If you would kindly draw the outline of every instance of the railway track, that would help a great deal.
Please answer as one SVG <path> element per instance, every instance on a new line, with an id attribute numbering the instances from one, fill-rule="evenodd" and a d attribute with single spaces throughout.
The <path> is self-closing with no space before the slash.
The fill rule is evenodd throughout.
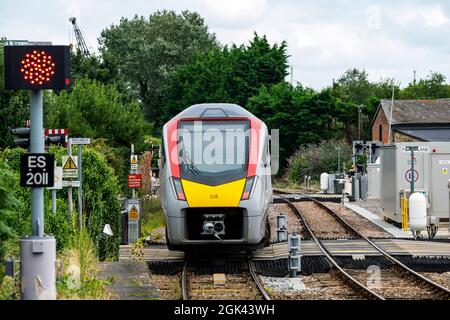
<path id="1" fill-rule="evenodd" d="M 389 254 L 367 237 L 362 234 L 332 210 L 317 200 L 307 195 L 302 196 L 314 203 L 330 215 L 349 233 L 353 236 L 363 240 L 375 249 L 393 265 L 388 270 L 380 270 L 380 283 L 374 278 L 370 278 L 366 271 L 356 270 L 346 270 L 340 266 L 336 259 L 330 253 L 323 244 L 320 238 L 316 236 L 315 230 L 312 229 L 307 219 L 297 207 L 276 190 L 274 190 L 286 203 L 295 213 L 299 218 L 304 226 L 304 228 L 317 245 L 331 265 L 346 282 L 363 295 L 369 298 L 382 299 L 400 299 L 404 298 L 413 299 L 450 299 L 450 290 L 436 283 L 413 270 Z M 371 282 L 370 289 L 368 283 Z"/>
<path id="2" fill-rule="evenodd" d="M 253 261 L 249 260 L 245 262 L 247 269 L 240 273 L 227 274 L 225 286 L 214 286 L 212 283 L 212 274 L 196 274 L 195 270 L 191 270 L 191 263 L 188 261 L 185 262 L 181 276 L 181 288 L 183 300 L 237 300 L 270 300 L 269 296 L 265 290 L 264 286 L 256 272 Z"/>

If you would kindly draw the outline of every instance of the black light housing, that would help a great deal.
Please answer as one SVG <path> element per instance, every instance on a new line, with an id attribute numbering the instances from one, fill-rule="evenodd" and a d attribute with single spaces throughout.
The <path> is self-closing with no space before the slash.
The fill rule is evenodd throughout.
<path id="1" fill-rule="evenodd" d="M 69 89 L 71 84 L 70 75 L 70 53 L 69 46 L 35 45 L 27 45 L 23 46 L 4 46 L 5 89 L 12 90 L 29 90 L 52 89 L 58 90 L 65 89 Z"/>

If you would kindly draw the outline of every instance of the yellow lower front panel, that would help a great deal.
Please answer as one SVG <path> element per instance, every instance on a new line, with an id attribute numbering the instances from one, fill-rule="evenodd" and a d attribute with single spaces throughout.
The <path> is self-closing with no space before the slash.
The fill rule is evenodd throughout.
<path id="1" fill-rule="evenodd" d="M 210 186 L 185 180 L 181 180 L 183 188 L 189 207 L 238 207 L 242 194 L 246 179 L 242 179 L 217 186 Z"/>

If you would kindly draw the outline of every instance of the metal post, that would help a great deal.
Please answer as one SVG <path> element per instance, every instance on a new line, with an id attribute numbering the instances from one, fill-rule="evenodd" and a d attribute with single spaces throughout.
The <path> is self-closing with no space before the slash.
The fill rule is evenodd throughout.
<path id="1" fill-rule="evenodd" d="M 414 149 L 412 146 L 410 151 L 411 153 L 411 174 L 410 191 L 410 197 L 414 192 L 415 191 L 414 188 L 415 177 L 414 164 Z"/>
<path id="2" fill-rule="evenodd" d="M 30 133 L 30 153 L 44 153 L 44 148 L 45 144 L 44 142 L 43 119 L 43 94 L 42 90 L 30 90 L 30 97 L 31 112 L 30 119 L 31 124 Z M 44 226 L 43 222 L 44 218 L 44 188 L 40 187 L 41 188 L 32 188 L 31 193 L 32 226 L 32 236 L 43 237 L 44 233 Z"/>
<path id="3" fill-rule="evenodd" d="M 82 229 L 82 146 L 80 143 L 78 146 L 78 179 L 80 184 L 78 190 L 78 209 L 79 227 L 80 232 Z"/>
<path id="4" fill-rule="evenodd" d="M 339 147 L 334 148 L 337 150 L 338 154 L 338 173 L 340 173 L 340 155 L 341 147 L 337 146 Z"/>
<path id="5" fill-rule="evenodd" d="M 44 188 L 32 188 L 31 193 L 31 206 L 32 216 L 31 227 L 32 237 L 25 236 L 20 239 L 21 296 L 25 300 L 42 300 L 40 299 L 52 300 L 56 300 L 56 282 L 55 273 L 56 243 L 55 238 L 50 236 L 44 236 Z M 31 114 L 30 119 L 31 123 L 30 134 L 30 153 L 44 153 L 43 106 L 43 94 L 42 90 L 30 90 L 30 97 Z"/>
<path id="6" fill-rule="evenodd" d="M 450 178 L 448 181 L 449 197 L 449 222 L 450 220 Z M 448 227 L 449 233 L 450 231 L 450 221 Z"/>
<path id="7" fill-rule="evenodd" d="M 73 221 L 72 220 L 73 199 L 72 196 L 72 188 L 69 183 L 68 190 L 68 214 L 69 222 Z M 69 139 L 68 144 L 68 155 L 71 156 L 72 156 L 72 143 L 71 139 Z"/>
<path id="8" fill-rule="evenodd" d="M 56 209 L 57 211 L 56 204 L 56 190 L 52 190 L 52 213 L 55 214 L 56 214 Z"/>
<path id="9" fill-rule="evenodd" d="M 362 123 L 362 105 L 358 106 L 358 140 L 361 140 Z"/>
<path id="10" fill-rule="evenodd" d="M 132 199 L 136 199 L 136 193 L 134 187 L 132 190 Z M 134 155 L 134 144 L 131 144 L 131 155 Z M 130 174 L 135 174 L 136 172 L 136 170 L 131 170 L 130 168 Z"/>

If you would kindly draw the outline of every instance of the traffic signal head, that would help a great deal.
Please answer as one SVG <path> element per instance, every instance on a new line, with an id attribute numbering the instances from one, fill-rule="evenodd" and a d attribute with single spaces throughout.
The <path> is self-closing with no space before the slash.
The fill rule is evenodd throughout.
<path id="1" fill-rule="evenodd" d="M 14 140 L 14 144 L 18 146 L 18 147 L 27 148 L 29 147 L 30 143 L 30 128 L 14 128 L 16 129 L 11 129 L 11 132 L 17 136 L 19 137 L 15 139 Z"/>
<path id="2" fill-rule="evenodd" d="M 26 89 L 30 90 L 49 89 L 68 89 L 70 86 L 70 69 L 69 46 L 64 46 L 39 45 L 41 46 L 4 46 L 5 89 L 14 90 Z"/>

